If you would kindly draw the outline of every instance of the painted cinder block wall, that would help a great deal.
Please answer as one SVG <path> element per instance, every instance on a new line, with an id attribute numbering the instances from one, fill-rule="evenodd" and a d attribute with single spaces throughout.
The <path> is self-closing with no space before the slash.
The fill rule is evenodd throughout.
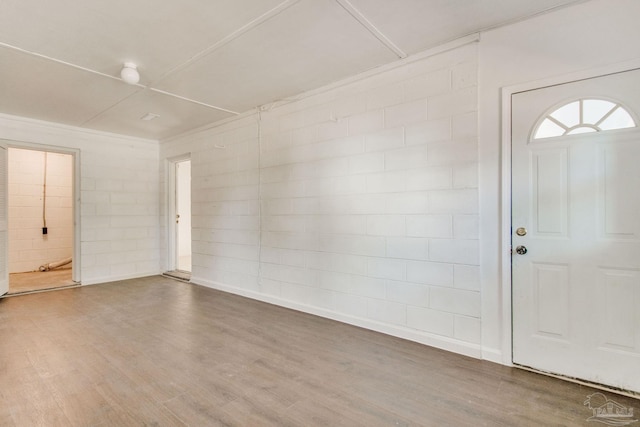
<path id="1" fill-rule="evenodd" d="M 73 239 L 73 157 L 67 154 L 10 148 L 8 152 L 9 236 L 9 273 L 36 271 L 42 265 L 72 257 Z M 43 203 L 45 175 L 45 154 L 46 158 L 46 212 L 47 234 L 42 233 L 43 221 Z"/>
<path id="2" fill-rule="evenodd" d="M 192 152 L 193 230 L 193 282 L 241 294 L 341 320 L 479 357 L 480 327 L 477 160 L 477 43 L 469 44 L 282 105 L 267 106 L 261 113 L 161 144 L 161 158 Z"/>
<path id="3" fill-rule="evenodd" d="M 633 0 L 592 0 L 479 34 L 478 47 L 468 46 L 352 83 L 286 104 L 273 106 L 260 113 L 163 142 L 160 158 L 194 153 L 194 194 L 200 192 L 200 221 L 194 280 L 207 285 L 506 364 L 511 363 L 510 302 L 504 295 L 509 283 L 503 280 L 508 263 L 502 251 L 504 219 L 501 188 L 503 181 L 501 88 L 563 76 L 613 64 L 639 64 L 640 45 L 628 42 L 640 38 L 640 28 L 634 18 L 640 14 L 640 2 Z M 407 98 L 414 72 L 422 68 L 437 93 L 414 99 Z M 409 175 L 428 172 L 428 183 L 445 187 L 415 189 Z M 469 87 L 454 89 L 453 74 L 461 75 L 461 67 L 471 70 Z M 422 126 L 433 139 L 412 146 L 412 132 Z M 433 112 L 439 98 L 443 123 L 451 120 L 451 127 L 438 127 Z M 466 89 L 469 93 L 467 110 L 452 110 Z M 433 164 L 434 154 L 449 157 L 449 163 Z M 426 152 L 426 169 L 418 168 L 423 148 Z M 213 146 L 227 144 L 226 153 Z M 440 254 L 448 258 L 419 259 Z M 426 266 L 446 266 L 445 271 Z"/>
<path id="4" fill-rule="evenodd" d="M 27 146 L 38 149 L 68 150 L 75 153 L 80 164 L 78 189 L 74 202 L 80 206 L 80 279 L 84 285 L 155 274 L 160 272 L 159 235 L 159 171 L 158 142 L 105 133 L 7 115 L 0 114 L 0 141 L 11 146 Z"/>

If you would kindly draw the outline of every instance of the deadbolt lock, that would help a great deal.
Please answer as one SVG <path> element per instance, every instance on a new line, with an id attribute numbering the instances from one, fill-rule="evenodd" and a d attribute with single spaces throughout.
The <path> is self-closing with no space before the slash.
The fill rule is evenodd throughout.
<path id="1" fill-rule="evenodd" d="M 528 233 L 527 232 L 526 228 L 522 227 L 520 227 L 516 229 L 516 234 L 519 236 L 524 236 Z"/>
<path id="2" fill-rule="evenodd" d="M 526 254 L 527 252 L 527 248 L 525 246 L 519 245 L 521 246 L 517 246 L 515 250 L 517 254 L 522 255 Z"/>

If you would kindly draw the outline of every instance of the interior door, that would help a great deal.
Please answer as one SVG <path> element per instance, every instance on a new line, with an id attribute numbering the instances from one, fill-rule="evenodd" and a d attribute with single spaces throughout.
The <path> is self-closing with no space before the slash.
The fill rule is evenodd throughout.
<path id="1" fill-rule="evenodd" d="M 640 392 L 640 133 L 637 127 L 640 110 L 640 70 L 626 72 L 515 94 L 512 99 L 512 257 L 513 363 L 541 370 L 629 390 Z"/>
<path id="2" fill-rule="evenodd" d="M 8 223 L 7 225 L 8 210 L 7 201 L 8 203 L 7 172 L 7 151 L 6 147 L 0 146 L 0 295 L 5 295 L 8 291 L 9 286 L 8 259 Z"/>
<path id="3" fill-rule="evenodd" d="M 192 255 L 191 252 L 191 245 L 192 241 L 191 236 L 191 160 L 185 160 L 176 163 L 175 178 L 176 178 L 175 187 L 176 191 L 175 195 L 176 207 L 176 268 L 181 271 L 190 272 Z"/>

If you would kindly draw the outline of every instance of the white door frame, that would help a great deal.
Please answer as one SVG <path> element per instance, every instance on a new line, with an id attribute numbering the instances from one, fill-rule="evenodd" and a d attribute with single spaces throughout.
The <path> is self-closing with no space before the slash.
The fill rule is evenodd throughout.
<path id="1" fill-rule="evenodd" d="M 175 271 L 177 268 L 177 242 L 176 235 L 177 229 L 175 220 L 176 216 L 176 167 L 177 163 L 191 159 L 191 153 L 187 153 L 181 155 L 169 158 L 165 160 L 166 175 L 166 182 L 165 189 L 167 197 L 166 196 L 167 242 L 167 271 Z"/>
<path id="2" fill-rule="evenodd" d="M 501 209 L 500 272 L 502 291 L 502 332 L 501 339 L 502 361 L 504 365 L 513 366 L 512 313 L 512 292 L 511 221 L 512 190 L 511 186 L 512 108 L 512 95 L 521 92 L 588 79 L 614 73 L 618 73 L 640 68 L 640 60 L 635 60 L 548 78 L 511 86 L 503 87 L 501 91 L 501 139 L 502 143 L 501 174 Z"/>
<path id="3" fill-rule="evenodd" d="M 7 148 L 28 149 L 37 151 L 58 153 L 62 154 L 71 155 L 73 160 L 73 186 L 72 190 L 73 206 L 73 245 L 72 258 L 73 262 L 72 273 L 72 280 L 81 285 L 81 210 L 80 206 L 81 202 L 80 194 L 81 182 L 80 153 L 79 149 L 60 147 L 23 141 L 0 139 L 0 144 Z"/>

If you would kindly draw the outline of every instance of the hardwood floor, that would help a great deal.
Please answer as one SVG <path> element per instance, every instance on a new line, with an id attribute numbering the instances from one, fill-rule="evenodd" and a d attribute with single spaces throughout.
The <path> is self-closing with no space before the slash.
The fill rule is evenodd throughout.
<path id="1" fill-rule="evenodd" d="M 138 425 L 183 426 L 500 426 L 594 425 L 586 420 L 593 414 L 583 403 L 595 389 L 524 371 L 468 358 L 374 332 L 163 277 L 153 277 L 0 299 L 0 426 L 134 426 Z M 607 398 L 638 411 L 640 401 L 606 392 Z"/>

